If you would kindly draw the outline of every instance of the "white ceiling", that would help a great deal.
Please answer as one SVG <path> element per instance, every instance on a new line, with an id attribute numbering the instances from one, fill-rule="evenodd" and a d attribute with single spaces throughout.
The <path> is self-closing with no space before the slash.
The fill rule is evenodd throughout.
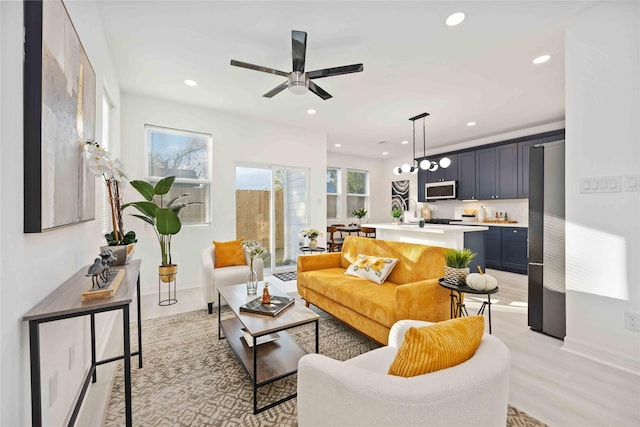
<path id="1" fill-rule="evenodd" d="M 412 130 L 408 118 L 427 111 L 427 150 L 564 119 L 564 22 L 589 4 L 585 2 L 536 1 L 416 2 L 385 1 L 367 2 L 319 1 L 315 2 L 121 1 L 100 1 L 99 8 L 122 90 L 204 107 L 247 117 L 248 127 L 253 118 L 320 131 L 328 135 L 328 150 L 383 159 L 382 151 L 388 151 L 388 157 L 411 154 Z M 297 96 L 285 91 L 268 100 L 261 95 L 286 80 L 282 77 L 230 66 L 231 59 L 262 65 L 287 72 L 291 71 L 291 29 L 307 31 L 306 71 L 363 62 L 365 72 L 314 80 L 334 97 L 326 102 L 310 92 Z M 443 22 L 450 13 L 463 10 L 468 17 L 459 27 L 447 27 Z M 422 123 L 416 122 L 416 155 L 422 154 Z M 532 65 L 532 58 L 548 52 L 553 58 L 543 65 Z M 194 88 L 185 86 L 183 79 L 194 79 L 200 84 Z M 318 111 L 313 117 L 305 113 L 310 107 Z M 466 127 L 468 121 L 477 121 L 476 127 Z M 401 145 L 400 140 L 409 140 L 409 144 Z"/>

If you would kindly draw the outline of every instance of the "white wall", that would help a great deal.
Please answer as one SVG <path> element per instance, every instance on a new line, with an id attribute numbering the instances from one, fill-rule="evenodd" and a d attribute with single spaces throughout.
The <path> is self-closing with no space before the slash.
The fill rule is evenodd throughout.
<path id="1" fill-rule="evenodd" d="M 98 220 L 39 234 L 23 234 L 23 120 L 22 116 L 23 58 L 23 3 L 17 2 L 0 2 L 0 124 L 0 219 L 0 323 L 2 340 L 0 358 L 0 426 L 17 426 L 30 424 L 30 393 L 29 352 L 27 324 L 21 320 L 24 314 L 80 268 L 88 264 L 98 251 L 101 238 Z M 90 358 L 88 350 L 88 320 L 72 320 L 48 324 L 42 330 L 43 417 L 45 426 L 65 424 Z M 102 82 L 108 81 L 115 95 L 120 91 L 113 72 L 95 3 L 71 2 L 67 7 L 96 73 L 98 93 L 97 100 L 102 98 Z M 54 371 L 58 373 L 58 397 L 49 408 L 48 381 Z M 75 363 L 70 371 L 68 367 L 68 347 L 75 348 Z M 101 100 L 97 104 L 97 135 L 101 130 Z M 103 331 L 106 327 L 101 323 L 98 330 Z"/>
<path id="2" fill-rule="evenodd" d="M 624 311 L 640 313 L 640 274 L 638 268 L 640 257 L 640 192 L 628 192 L 597 194 L 580 194 L 580 177 L 623 176 L 627 174 L 640 174 L 640 130 L 637 119 L 640 115 L 640 4 L 633 2 L 601 2 L 582 13 L 569 23 L 566 34 L 566 136 L 566 217 L 567 333 L 565 349 L 633 370 L 640 373 L 640 333 L 624 329 Z"/>
<path id="3" fill-rule="evenodd" d="M 215 111 L 132 94 L 123 94 L 122 99 L 122 156 L 130 179 L 145 179 L 144 156 L 144 124 L 150 124 L 213 134 L 213 163 L 211 195 L 211 224 L 199 226 L 184 226 L 181 232 L 172 239 L 173 259 L 179 266 L 178 283 L 178 300 L 181 287 L 201 286 L 200 252 L 215 240 L 221 241 L 235 239 L 235 164 L 270 164 L 284 166 L 310 168 L 309 207 L 309 224 L 323 229 L 326 224 L 326 186 L 325 181 L 327 160 L 326 135 L 300 129 L 286 128 L 249 118 L 228 115 Z M 160 254 L 157 239 L 150 228 L 145 230 L 144 224 L 138 219 L 125 215 L 125 228 L 135 230 L 139 240 L 136 250 L 136 258 L 142 259 L 141 285 L 146 293 L 158 292 L 157 283 L 157 267 L 160 263 Z M 141 200 L 139 194 L 129 187 L 125 195 L 125 201 Z"/>

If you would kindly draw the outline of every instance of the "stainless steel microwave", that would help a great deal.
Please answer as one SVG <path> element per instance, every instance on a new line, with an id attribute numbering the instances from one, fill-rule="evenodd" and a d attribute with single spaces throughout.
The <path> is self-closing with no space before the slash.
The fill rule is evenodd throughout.
<path id="1" fill-rule="evenodd" d="M 425 184 L 425 197 L 427 201 L 439 200 L 446 199 L 456 199 L 456 181 L 442 181 L 440 182 L 433 182 Z"/>

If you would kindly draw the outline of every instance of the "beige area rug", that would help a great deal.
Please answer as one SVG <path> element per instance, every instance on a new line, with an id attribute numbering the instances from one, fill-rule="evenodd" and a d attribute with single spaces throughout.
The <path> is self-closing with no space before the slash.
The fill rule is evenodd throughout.
<path id="1" fill-rule="evenodd" d="M 133 424 L 138 426 L 297 426 L 296 398 L 253 416 L 252 384 L 225 339 L 218 340 L 217 312 L 209 316 L 206 309 L 162 318 L 143 321 L 143 369 L 137 369 L 137 358 L 132 366 Z M 380 346 L 324 312 L 320 312 L 320 352 L 334 359 L 345 360 Z M 124 426 L 123 371 L 122 361 L 117 367 L 103 426 Z M 295 392 L 296 375 L 262 388 L 259 397 L 259 405 L 263 406 L 273 398 Z M 545 427 L 542 423 L 510 406 L 507 427 Z M 314 325 L 305 325 L 289 331 L 308 352 L 314 348 Z M 227 308 L 223 307 L 223 318 L 233 315 Z"/>

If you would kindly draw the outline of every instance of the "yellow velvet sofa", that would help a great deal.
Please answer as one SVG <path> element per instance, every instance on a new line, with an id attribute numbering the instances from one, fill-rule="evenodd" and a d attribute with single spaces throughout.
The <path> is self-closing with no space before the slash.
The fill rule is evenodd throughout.
<path id="1" fill-rule="evenodd" d="M 366 335 L 386 346 L 390 329 L 396 321 L 404 319 L 422 320 L 434 322 L 450 319 L 450 292 L 438 284 L 438 279 L 444 276 L 444 253 L 448 248 L 351 236 L 345 239 L 341 252 L 299 256 L 297 264 L 297 290 L 308 305 L 313 304 Z M 378 284 L 362 278 L 344 274 L 347 269 L 359 254 L 395 258 L 399 261 L 385 282 Z"/>

